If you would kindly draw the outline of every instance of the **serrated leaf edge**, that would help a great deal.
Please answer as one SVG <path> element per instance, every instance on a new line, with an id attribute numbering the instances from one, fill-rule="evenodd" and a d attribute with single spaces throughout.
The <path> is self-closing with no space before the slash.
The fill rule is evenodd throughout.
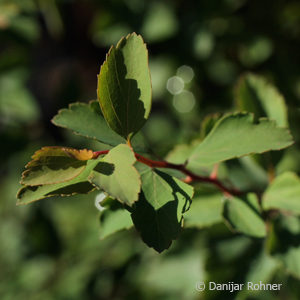
<path id="1" fill-rule="evenodd" d="M 234 156 L 229 159 L 218 161 L 218 163 L 225 161 L 255 154 L 262 154 L 271 151 L 277 151 L 282 150 L 288 147 L 289 147 L 295 143 L 293 139 L 293 137 L 289 128 L 277 126 L 276 121 L 273 120 L 265 117 L 259 118 L 257 123 L 254 122 L 254 114 L 249 112 L 244 111 L 242 112 L 237 112 L 226 114 L 218 120 L 213 128 L 205 138 L 199 145 L 203 143 L 207 137 L 208 138 L 211 134 L 212 135 L 219 125 L 221 121 L 230 116 L 245 115 L 251 115 L 251 118 L 252 124 L 260 124 L 267 121 L 272 124 L 272 127 L 286 130 L 288 136 L 290 141 L 288 145 L 275 149 L 271 149 L 259 152 L 250 152 L 240 156 Z M 198 154 L 194 153 L 187 160 L 187 167 L 188 165 L 190 160 L 196 155 Z M 194 161 L 193 162 L 196 166 L 200 164 Z M 192 152 L 195 152 L 196 148 L 195 150 Z M 200 166 L 202 166 L 201 163 Z"/>
<path id="2" fill-rule="evenodd" d="M 32 160 L 25 165 L 26 170 L 22 172 L 21 179 L 19 183 L 26 186 L 40 186 L 41 184 L 27 184 L 24 180 L 29 173 L 31 172 L 30 168 L 32 163 L 38 160 L 36 158 L 37 153 L 41 152 L 46 148 L 53 148 L 51 149 L 59 148 L 63 150 L 64 149 L 76 150 L 77 151 L 83 150 L 92 151 L 89 149 L 80 149 L 80 150 L 73 148 L 68 147 L 52 146 L 45 146 L 41 148 L 34 152 L 35 153 L 31 156 Z M 82 166 L 84 167 L 76 176 L 69 178 L 66 180 L 50 182 L 46 184 L 42 184 L 43 185 L 47 185 L 61 183 L 70 181 L 77 177 L 85 170 L 86 166 Z"/>

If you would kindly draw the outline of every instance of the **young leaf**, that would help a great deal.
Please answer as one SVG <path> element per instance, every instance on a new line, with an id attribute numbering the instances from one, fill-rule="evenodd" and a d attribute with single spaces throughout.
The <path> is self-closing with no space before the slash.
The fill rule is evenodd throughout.
<path id="1" fill-rule="evenodd" d="M 160 171 L 147 168 L 145 172 L 141 174 L 142 182 L 142 191 L 139 199 L 133 207 L 132 214 L 132 219 L 136 228 L 140 233 L 143 240 L 149 247 L 153 247 L 156 251 L 161 252 L 169 247 L 172 241 L 178 237 L 182 224 L 183 214 L 189 207 L 191 199 L 193 195 L 193 187 L 184 183 L 183 182 Z"/>
<path id="2" fill-rule="evenodd" d="M 234 197 L 226 199 L 224 205 L 223 212 L 223 216 L 226 220 L 226 224 L 230 226 L 234 230 L 254 237 L 263 238 L 266 234 L 266 228 L 265 224 L 263 220 L 259 215 L 257 203 L 253 203 L 253 199 L 251 194 L 248 194 L 246 199 Z"/>
<path id="3" fill-rule="evenodd" d="M 148 52 L 141 36 L 134 33 L 120 40 L 116 47 L 111 47 L 104 63 L 101 68 L 98 78 L 98 87 L 97 92 L 100 105 L 105 119 L 108 124 L 113 130 L 126 139 L 131 137 L 143 126 L 149 115 L 151 107 L 151 82 L 148 64 Z"/>
<path id="4" fill-rule="evenodd" d="M 267 189 L 263 196 L 262 206 L 265 210 L 272 209 L 278 209 L 292 213 L 296 215 L 300 215 L 300 178 L 294 173 L 290 172 L 286 172 L 275 178 L 275 179 L 270 185 Z"/>
<path id="5" fill-rule="evenodd" d="M 121 143 L 124 143 L 124 139 L 118 135 L 108 126 L 103 117 L 100 111 L 99 105 L 97 101 L 93 101 L 88 104 L 84 103 L 71 103 L 67 109 L 61 109 L 56 116 L 52 119 L 52 123 L 53 123 L 57 126 L 69 129 L 75 133 L 85 137 L 91 138 L 108 145 L 115 146 Z"/>
<path id="6" fill-rule="evenodd" d="M 274 121 L 270 121 L 266 119 L 260 119 L 259 123 L 255 124 L 253 114 L 247 113 L 238 113 L 228 115 L 219 120 L 205 139 L 195 148 L 190 157 L 187 164 L 188 168 L 195 168 L 206 165 L 214 164 L 223 161 L 255 153 L 261 153 L 272 150 L 279 150 L 290 146 L 293 142 L 291 134 L 287 129 L 277 127 Z"/>
<path id="7" fill-rule="evenodd" d="M 92 159 L 93 155 L 93 151 L 84 149 L 85 150 L 78 150 L 70 148 L 60 147 L 44 147 L 36 152 L 32 157 L 33 160 L 26 165 L 27 170 L 23 172 L 21 182 L 21 184 L 33 186 L 59 183 L 71 180 L 79 175 L 85 169 L 87 160 Z"/>
<path id="8" fill-rule="evenodd" d="M 93 169 L 103 158 L 97 158 L 99 159 L 87 160 L 86 167 L 83 172 L 73 179 L 68 181 L 54 184 L 50 184 L 37 186 L 28 186 L 22 187 L 19 191 L 17 195 L 18 200 L 16 205 L 24 205 L 35 201 L 54 196 L 68 196 L 80 193 L 84 194 L 90 192 L 96 188 L 88 182 L 88 177 Z"/>
<path id="9" fill-rule="evenodd" d="M 190 209 L 185 213 L 184 220 L 184 227 L 187 228 L 191 227 L 202 228 L 213 225 L 219 223 L 223 222 L 222 214 L 223 206 L 222 197 L 222 193 L 214 193 L 216 194 L 200 195 L 194 198 Z"/>
<path id="10" fill-rule="evenodd" d="M 89 181 L 94 185 L 101 189 L 102 189 L 112 197 L 117 199 L 121 202 L 131 206 L 134 202 L 138 200 L 138 196 L 141 186 L 140 175 L 133 165 L 136 161 L 135 156 L 131 148 L 125 144 L 121 144 L 109 151 L 109 152 L 97 166 L 89 176 Z"/>
<path id="11" fill-rule="evenodd" d="M 250 73 L 243 76 L 240 80 L 236 88 L 236 92 L 235 94 L 237 103 L 240 110 L 248 111 L 254 113 L 256 117 L 261 117 L 266 116 L 271 119 L 276 121 L 277 125 L 284 127 L 288 126 L 287 109 L 283 96 L 279 92 L 274 86 L 269 83 L 262 77 Z"/>

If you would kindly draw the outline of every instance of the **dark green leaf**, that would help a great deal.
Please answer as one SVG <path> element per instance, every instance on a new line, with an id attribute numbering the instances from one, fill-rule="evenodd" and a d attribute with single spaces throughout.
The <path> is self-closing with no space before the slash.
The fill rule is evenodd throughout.
<path id="1" fill-rule="evenodd" d="M 133 33 L 120 40 L 116 47 L 111 48 L 104 63 L 101 68 L 98 78 L 98 85 L 97 94 L 104 117 L 108 124 L 113 130 L 126 139 L 136 133 L 143 126 L 149 115 L 151 107 L 151 83 L 148 65 L 148 53 L 142 37 Z"/>
<path id="2" fill-rule="evenodd" d="M 191 199 L 193 195 L 193 187 L 190 186 L 177 179 L 157 170 L 148 168 L 145 172 L 141 174 L 142 182 L 142 191 L 139 200 L 135 204 L 132 211 L 132 219 L 136 228 L 140 233 L 143 240 L 149 247 L 153 247 L 156 251 L 161 252 L 169 247 L 172 241 L 177 238 L 182 226 L 183 213 L 189 208 Z"/>

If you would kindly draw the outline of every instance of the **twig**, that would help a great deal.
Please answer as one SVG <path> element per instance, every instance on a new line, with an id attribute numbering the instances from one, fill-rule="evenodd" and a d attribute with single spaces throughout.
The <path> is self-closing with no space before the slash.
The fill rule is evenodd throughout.
<path id="1" fill-rule="evenodd" d="M 208 177 L 197 175 L 193 173 L 187 169 L 185 164 L 177 164 L 171 163 L 164 161 L 158 161 L 152 160 L 141 155 L 137 153 L 135 153 L 136 160 L 147 165 L 153 168 L 165 168 L 174 169 L 179 171 L 187 175 L 186 180 L 188 182 L 196 181 L 201 182 L 210 183 L 214 185 L 220 189 L 223 193 L 231 195 L 240 195 L 244 193 L 234 188 L 229 188 L 227 187 L 215 177 Z M 93 158 L 97 158 L 101 155 L 107 154 L 110 150 L 105 150 L 103 151 L 98 151 L 94 152 L 94 154 Z"/>

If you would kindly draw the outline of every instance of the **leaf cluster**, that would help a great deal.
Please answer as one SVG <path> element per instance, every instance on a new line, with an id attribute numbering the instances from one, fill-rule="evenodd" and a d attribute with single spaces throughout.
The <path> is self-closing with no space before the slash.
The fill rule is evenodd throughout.
<path id="1" fill-rule="evenodd" d="M 145 243 L 159 252 L 169 248 L 173 240 L 177 238 L 182 228 L 202 228 L 223 222 L 233 231 L 257 238 L 269 237 L 268 225 L 270 221 L 270 212 L 275 211 L 299 215 L 300 180 L 296 174 L 286 172 L 269 181 L 264 189 L 256 190 L 239 190 L 235 193 L 230 193 L 231 183 L 225 181 L 221 185 L 215 170 L 234 160 L 246 162 L 252 167 L 263 168 L 258 157 L 266 152 L 284 149 L 293 144 L 293 139 L 289 131 L 286 107 L 283 98 L 276 89 L 261 77 L 251 74 L 247 74 L 241 78 L 234 94 L 241 111 L 228 113 L 222 116 L 209 116 L 202 122 L 202 131 L 196 139 L 189 144 L 176 146 L 167 157 L 167 161 L 157 162 L 140 155 L 136 151 L 146 151 L 139 132 L 149 117 L 151 108 L 152 96 L 151 80 L 148 65 L 148 51 L 141 36 L 134 33 L 121 39 L 117 45 L 111 47 L 98 76 L 97 101 L 71 104 L 68 108 L 60 110 L 52 121 L 57 126 L 68 129 L 80 135 L 107 145 L 108 151 L 79 150 L 66 147 L 43 147 L 32 156 L 32 161 L 27 164 L 21 180 L 22 187 L 18 193 L 18 206 L 54 196 L 68 196 L 76 194 L 85 194 L 98 189 L 104 196 L 100 204 L 102 208 L 100 219 L 102 239 L 117 231 L 134 226 Z M 189 176 L 185 178 L 172 174 L 169 169 L 176 169 Z M 213 183 L 216 188 L 207 187 L 207 183 Z"/>

